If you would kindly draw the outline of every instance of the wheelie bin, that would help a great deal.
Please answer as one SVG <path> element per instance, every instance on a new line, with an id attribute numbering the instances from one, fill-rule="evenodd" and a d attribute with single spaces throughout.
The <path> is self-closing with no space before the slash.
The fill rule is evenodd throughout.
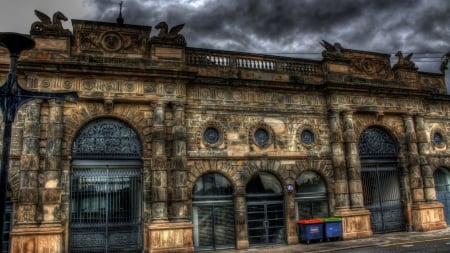
<path id="1" fill-rule="evenodd" d="M 324 222 L 323 219 L 317 218 L 313 218 L 315 219 L 302 219 L 298 220 L 297 225 L 298 223 L 298 233 L 299 241 L 301 242 L 305 242 L 308 244 L 313 240 L 322 241 L 323 239 L 324 232 L 323 231 L 323 226 Z"/>
<path id="2" fill-rule="evenodd" d="M 329 218 L 323 218 L 324 224 L 324 236 L 327 240 L 328 242 L 330 239 L 334 239 L 341 240 L 342 238 L 342 218 L 338 217 L 333 217 Z"/>

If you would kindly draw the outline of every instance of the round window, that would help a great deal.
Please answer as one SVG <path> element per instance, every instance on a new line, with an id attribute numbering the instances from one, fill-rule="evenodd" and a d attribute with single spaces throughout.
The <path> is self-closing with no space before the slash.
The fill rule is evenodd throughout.
<path id="1" fill-rule="evenodd" d="M 433 142 L 437 145 L 443 145 L 444 143 L 444 139 L 442 135 L 443 134 L 441 134 L 437 132 L 433 134 Z"/>
<path id="2" fill-rule="evenodd" d="M 207 144 L 215 144 L 219 142 L 220 136 L 219 132 L 216 128 L 210 127 L 206 129 L 204 133 L 204 139 Z"/>
<path id="3" fill-rule="evenodd" d="M 309 145 L 314 143 L 314 133 L 312 131 L 308 130 L 303 130 L 301 133 L 300 137 L 303 144 Z"/>
<path id="4" fill-rule="evenodd" d="M 269 143 L 269 135 L 267 131 L 264 129 L 260 128 L 256 130 L 254 134 L 255 142 L 258 146 L 262 146 L 263 147 L 268 145 Z"/>

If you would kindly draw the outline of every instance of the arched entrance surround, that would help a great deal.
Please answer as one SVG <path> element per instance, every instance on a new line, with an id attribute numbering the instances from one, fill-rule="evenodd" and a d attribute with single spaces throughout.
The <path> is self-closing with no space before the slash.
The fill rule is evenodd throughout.
<path id="1" fill-rule="evenodd" d="M 99 118 L 88 123 L 78 131 L 72 144 L 72 157 L 70 183 L 69 238 L 69 252 L 86 252 L 87 248 L 94 252 L 111 252 L 127 250 L 127 252 L 141 252 L 143 247 L 142 218 L 142 146 L 139 136 L 129 125 L 122 121 L 111 118 Z"/>

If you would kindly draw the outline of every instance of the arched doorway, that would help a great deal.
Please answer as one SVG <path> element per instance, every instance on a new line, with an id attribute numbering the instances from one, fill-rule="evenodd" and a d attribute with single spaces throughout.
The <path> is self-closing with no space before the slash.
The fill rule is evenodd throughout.
<path id="1" fill-rule="evenodd" d="M 123 122 L 113 119 L 98 119 L 91 122 L 79 131 L 72 145 L 72 161 L 70 181 L 70 229 L 69 248 L 70 253 L 81 252 L 142 252 L 142 185 L 142 146 L 136 132 Z"/>
<path id="2" fill-rule="evenodd" d="M 305 219 L 318 218 L 329 217 L 329 205 L 325 181 L 323 179 L 320 175 L 315 172 L 311 171 L 306 171 L 299 176 L 296 181 L 296 195 L 295 195 L 297 214 L 297 219 Z"/>
<path id="3" fill-rule="evenodd" d="M 231 183 L 222 175 L 215 173 L 209 173 L 199 178 L 196 182 L 193 189 L 193 238 L 195 251 L 223 249 L 235 247 L 235 226 L 233 198 L 233 189 Z"/>
<path id="4" fill-rule="evenodd" d="M 285 243 L 286 236 L 284 210 L 283 193 L 283 189 L 278 179 L 272 174 L 265 172 L 257 172 L 246 185 L 247 200 L 248 239 L 251 246 L 270 244 L 276 244 Z"/>
<path id="5" fill-rule="evenodd" d="M 6 195 L 4 219 L 3 230 L 3 236 L 2 240 L 3 240 L 1 252 L 6 253 L 10 252 L 10 235 L 12 227 L 13 217 L 13 211 L 12 192 L 9 183 L 7 186 L 7 191 Z"/>
<path id="6" fill-rule="evenodd" d="M 403 206 L 401 200 L 400 173 L 397 166 L 398 148 L 393 138 L 384 129 L 377 127 L 369 127 L 361 135 L 359 139 L 359 152 L 361 164 L 361 175 L 363 190 L 364 205 L 371 213 L 371 221 L 373 233 L 383 233 L 397 231 L 401 231 L 405 229 L 405 222 Z"/>
<path id="7" fill-rule="evenodd" d="M 435 185 L 437 200 L 440 201 L 444 206 L 444 214 L 447 225 L 450 225 L 450 172 L 448 169 L 444 168 L 439 168 L 435 170 L 434 177 Z"/>

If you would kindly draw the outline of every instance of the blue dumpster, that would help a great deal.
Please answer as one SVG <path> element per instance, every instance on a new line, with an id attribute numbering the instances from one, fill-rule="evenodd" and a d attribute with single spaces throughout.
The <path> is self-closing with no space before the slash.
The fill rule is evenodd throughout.
<path id="1" fill-rule="evenodd" d="M 308 243 L 309 244 L 311 240 L 317 240 L 322 241 L 324 233 L 323 232 L 323 223 L 324 225 L 323 219 L 317 218 L 315 219 L 303 219 L 298 221 L 298 233 L 299 241 Z"/>
<path id="2" fill-rule="evenodd" d="M 323 218 L 324 224 L 324 236 L 328 241 L 331 239 L 342 239 L 342 218 L 336 217 L 332 217 L 330 218 Z"/>

